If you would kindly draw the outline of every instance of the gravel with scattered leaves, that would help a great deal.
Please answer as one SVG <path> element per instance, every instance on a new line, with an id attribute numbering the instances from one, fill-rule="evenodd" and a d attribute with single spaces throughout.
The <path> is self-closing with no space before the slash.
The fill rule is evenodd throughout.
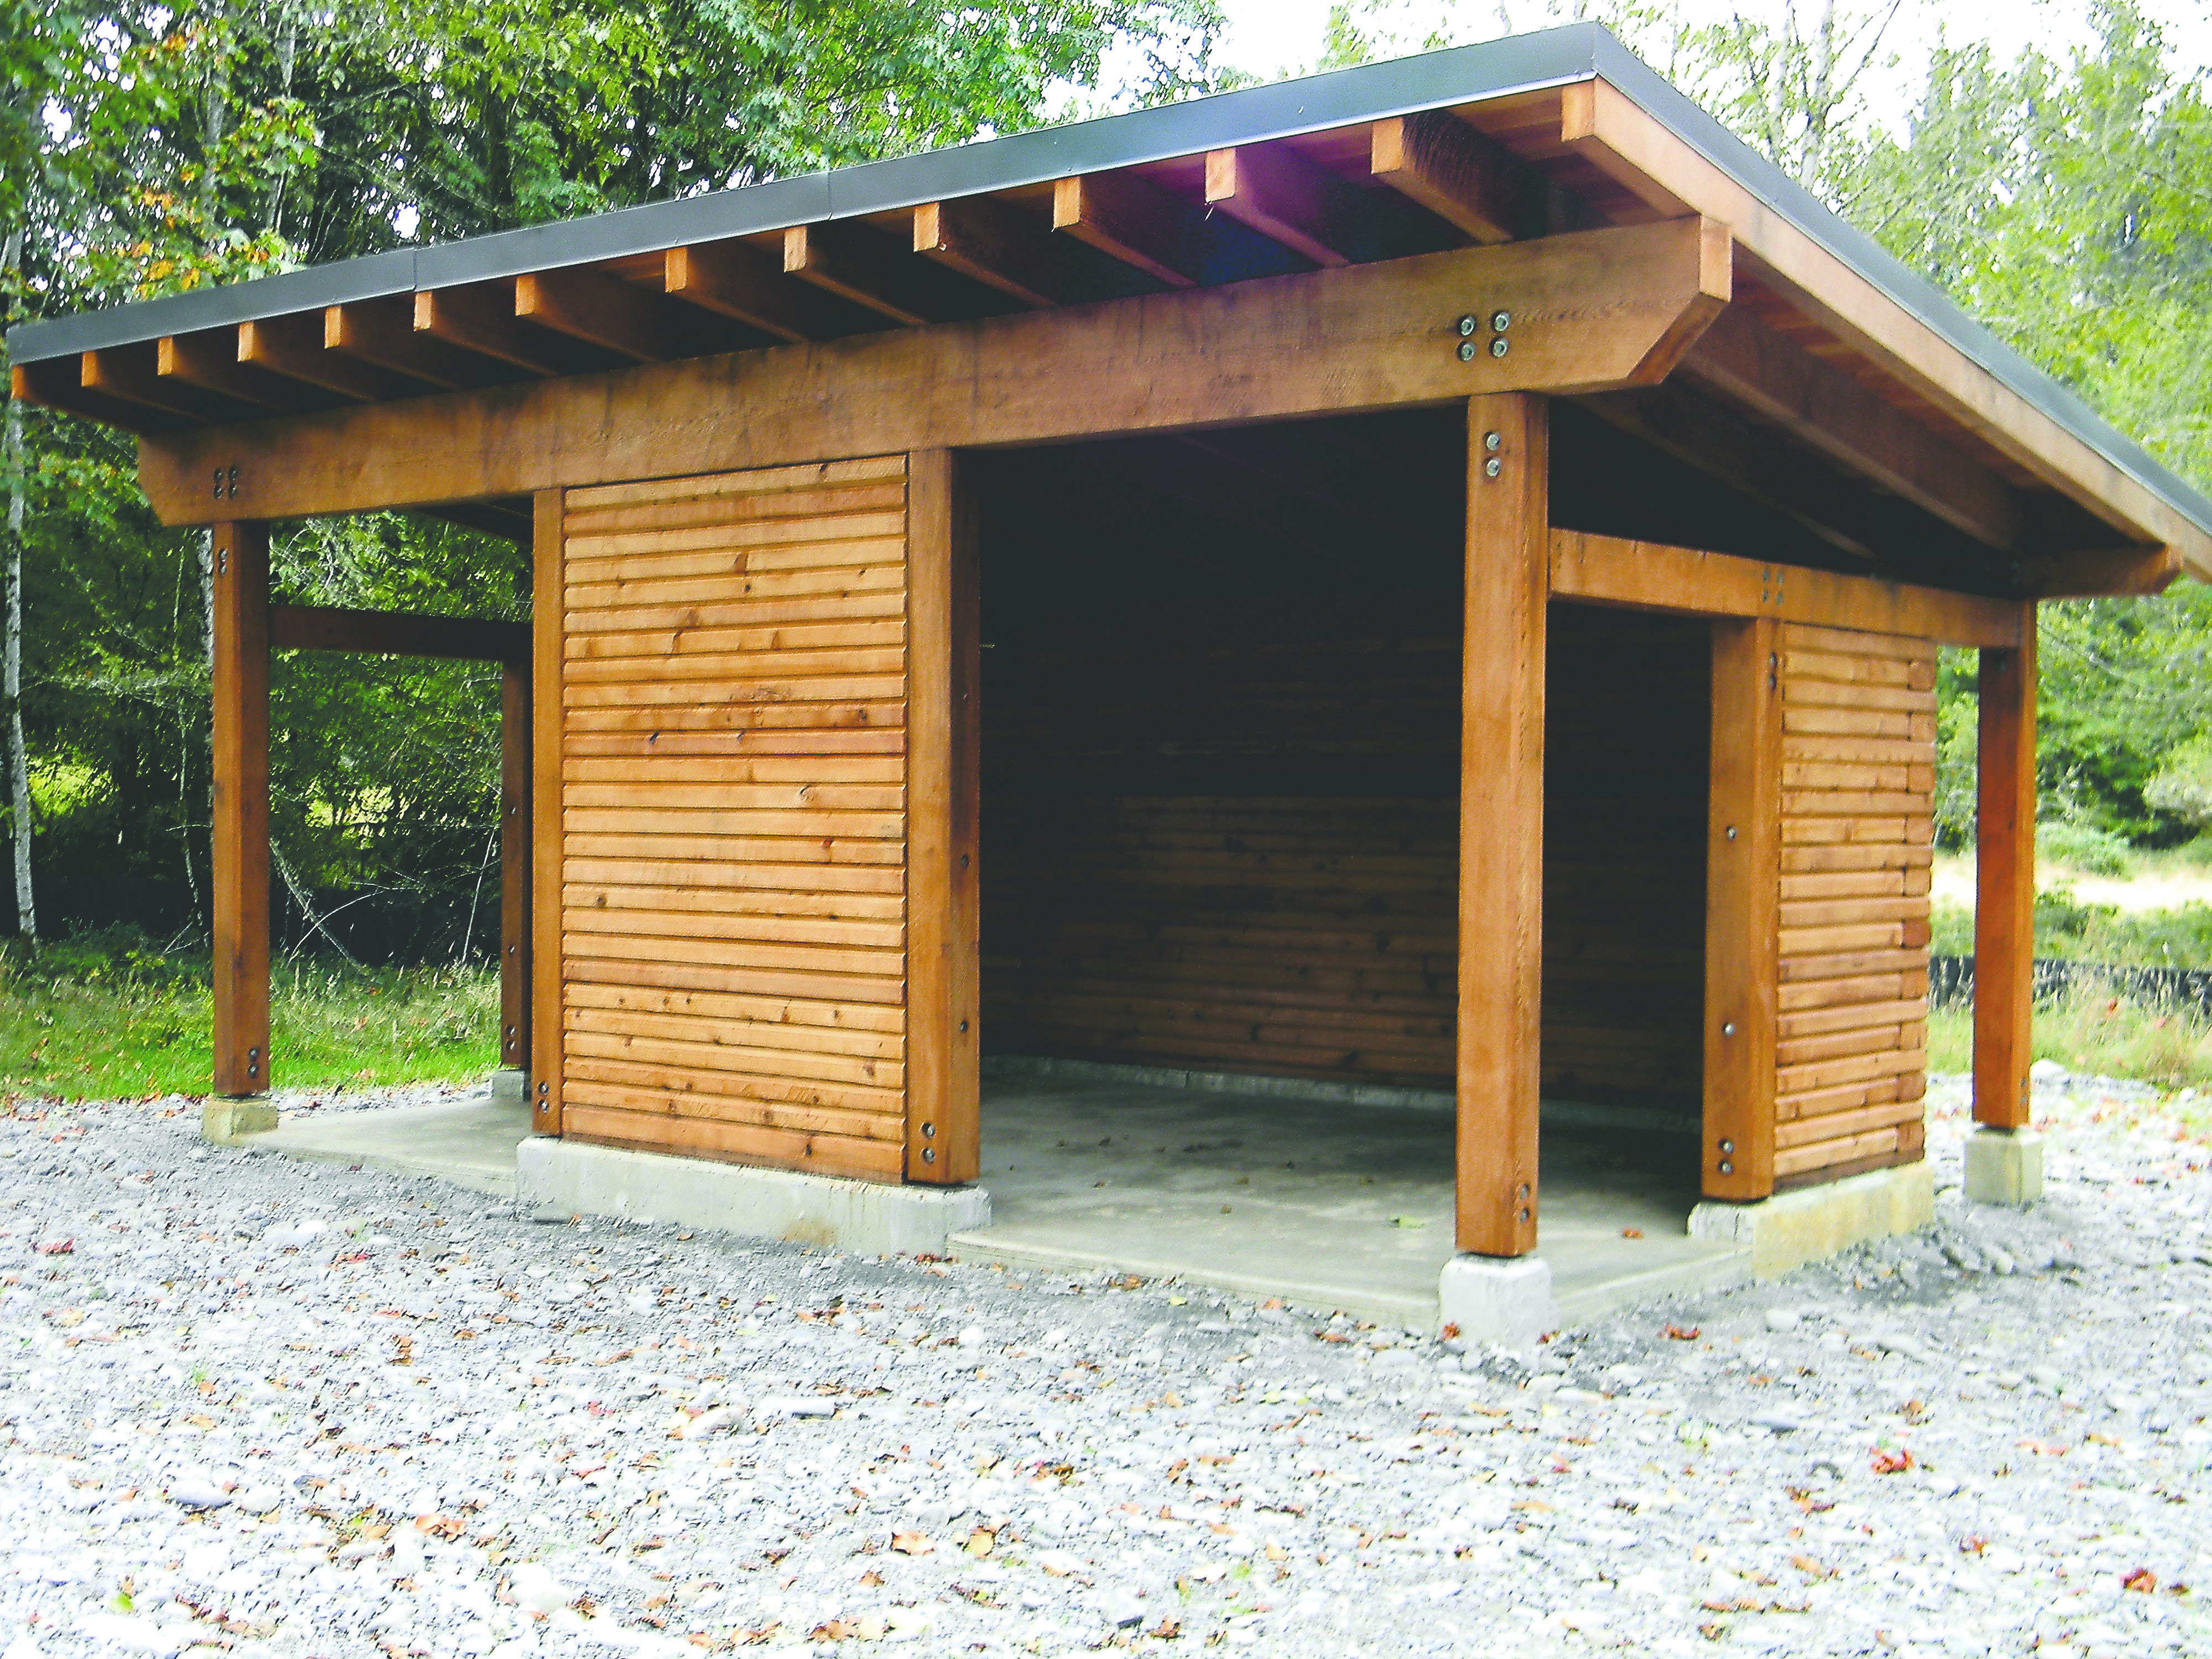
<path id="1" fill-rule="evenodd" d="M 1956 1194 L 1961 1087 L 1939 1082 L 1931 1102 L 1937 1224 L 1776 1282 L 1641 1308 L 1550 1340 L 1534 1362 L 1162 1282 L 1007 1273 L 604 1223 L 536 1224 L 500 1202 L 433 1182 L 202 1147 L 186 1103 L 20 1110 L 0 1124 L 0 1654 L 536 1655 L 738 1649 L 1061 1654 L 1103 1648 L 1299 1655 L 1647 1652 L 2161 1654 L 2212 1651 L 2195 1583 L 2212 1584 L 2209 1156 L 2138 1087 L 2045 1079 L 2051 1194 L 2027 1213 L 1965 1209 Z"/>

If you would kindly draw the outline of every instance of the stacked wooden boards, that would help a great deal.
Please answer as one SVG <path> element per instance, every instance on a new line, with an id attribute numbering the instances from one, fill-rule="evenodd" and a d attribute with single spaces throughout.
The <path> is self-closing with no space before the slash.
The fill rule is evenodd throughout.
<path id="1" fill-rule="evenodd" d="M 1778 1023 L 1777 1035 L 1775 1175 L 1780 1186 L 1917 1159 L 1923 1150 L 1936 724 L 1936 647 L 1926 641 L 1788 623 L 1780 629 L 1782 719 Z"/>
<path id="2" fill-rule="evenodd" d="M 894 1180 L 904 1168 L 908 464 L 894 457 L 566 491 L 560 521 L 563 607 L 560 750 L 561 1133 L 592 1142 Z"/>

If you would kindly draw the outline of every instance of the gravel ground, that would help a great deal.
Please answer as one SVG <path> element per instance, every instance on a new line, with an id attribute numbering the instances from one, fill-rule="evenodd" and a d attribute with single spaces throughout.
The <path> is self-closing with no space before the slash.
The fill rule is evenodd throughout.
<path id="1" fill-rule="evenodd" d="M 1280 1655 L 1641 1652 L 2207 1654 L 2212 1626 L 2185 1585 L 2212 1579 L 2206 1153 L 2131 1085 L 2050 1085 L 2051 1196 L 2028 1214 L 1963 1211 L 1956 1196 L 1960 1087 L 1936 1090 L 1936 1228 L 1760 1286 L 1638 1310 L 1550 1341 L 1534 1364 L 1171 1285 L 1031 1276 L 592 1222 L 545 1225 L 443 1185 L 204 1148 L 185 1102 L 20 1111 L 0 1123 L 0 1659 L 99 1653 L 538 1655 L 882 1643 L 926 1654 L 1223 1646 Z"/>

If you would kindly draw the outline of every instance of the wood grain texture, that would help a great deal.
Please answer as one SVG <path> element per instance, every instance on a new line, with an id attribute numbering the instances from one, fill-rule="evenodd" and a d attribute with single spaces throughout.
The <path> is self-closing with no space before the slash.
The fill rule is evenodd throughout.
<path id="1" fill-rule="evenodd" d="M 564 971 L 561 945 L 565 824 L 562 796 L 562 712 L 561 677 L 565 634 L 564 492 L 545 489 L 533 497 L 530 806 L 530 1033 L 527 1083 L 534 1133 L 558 1136 L 562 1131 L 562 991 Z"/>
<path id="2" fill-rule="evenodd" d="M 213 1087 L 217 1094 L 239 1097 L 263 1094 L 270 1087 L 269 590 L 269 540 L 265 524 L 231 522 L 215 526 L 210 536 L 214 614 L 212 846 L 214 1000 Z"/>
<path id="3" fill-rule="evenodd" d="M 555 486 L 805 463 L 820 457 L 1010 443 L 1443 403 L 1494 390 L 1597 390 L 1662 380 L 1729 295 L 1726 228 L 1694 221 L 1586 232 L 1258 281 L 502 386 L 424 403 L 384 404 L 148 438 L 140 447 L 140 481 L 167 523 L 208 523 L 222 511 L 266 518 L 513 495 Z M 1510 355 L 1460 361 L 1455 323 L 1474 295 L 1514 315 Z M 216 510 L 204 499 L 210 468 L 240 465 L 238 499 Z"/>
<path id="4" fill-rule="evenodd" d="M 2038 669 L 2033 606 L 2024 606 L 2023 641 L 2014 650 L 1985 650 L 1980 654 L 1977 811 L 1977 893 L 1974 999 L 1974 1121 L 2011 1130 L 2029 1123 L 2032 1045 Z"/>
<path id="5" fill-rule="evenodd" d="M 1709 1197 L 1754 1200 L 1771 1193 L 1773 1176 L 1779 933 L 1780 781 L 1783 745 L 1782 624 L 1771 617 L 1726 617 L 1712 624 L 1711 772 L 1708 838 L 1705 975 L 1703 1144 L 1700 1155 L 1701 1189 Z"/>
<path id="6" fill-rule="evenodd" d="M 901 457 L 567 490 L 561 498 L 558 638 L 549 645 L 559 723 L 552 765 L 563 861 L 555 893 L 560 977 L 555 1038 L 562 1135 L 606 1144 L 875 1179 L 902 1179 L 908 1135 L 908 890 L 937 882 L 929 937 L 944 1012 L 966 1021 L 966 1124 L 958 1110 L 960 1051 L 917 1044 L 933 1061 L 932 1118 L 974 1174 L 974 1005 L 945 987 L 960 902 L 945 866 L 959 857 L 941 834 L 915 854 L 907 835 L 918 801 L 941 826 L 952 824 L 956 624 L 950 458 L 925 461 L 921 496 L 935 556 L 928 598 L 905 610 L 907 464 Z M 920 740 L 911 782 L 904 743 L 910 688 L 932 696 L 933 752 Z M 818 569 L 830 580 L 800 612 L 763 574 Z M 938 678 L 908 681 L 908 628 L 929 645 Z M 862 571 L 888 569 L 899 608 L 886 617 L 880 587 L 848 583 Z M 690 560 L 681 595 L 657 580 L 672 558 Z M 858 732 L 848 718 L 855 695 L 874 713 Z M 854 750 L 852 737 L 881 735 L 887 744 Z"/>
<path id="7" fill-rule="evenodd" d="M 1916 1159 L 1923 1154 L 1929 898 L 1923 872 L 1933 842 L 1936 647 L 1930 640 L 1808 623 L 1775 624 L 1781 720 L 1777 773 L 1780 867 L 1771 914 L 1776 945 L 1771 1177 L 1774 1189 Z M 1887 875 L 1807 891 L 1798 872 L 1810 867 Z"/>
<path id="8" fill-rule="evenodd" d="M 980 846 L 981 778 L 979 553 L 975 503 L 962 485 L 957 459 L 945 451 L 923 451 L 908 458 L 908 689 L 909 723 L 907 921 L 908 1042 L 905 1173 L 908 1180 L 946 1184 L 972 1181 L 980 1174 Z M 854 908 L 854 896 L 837 892 L 842 908 Z"/>
<path id="9" fill-rule="evenodd" d="M 1717 616 L 1763 617 L 1972 646 L 2010 645 L 2020 637 L 2019 604 L 1942 590 L 1571 531 L 1554 531 L 1552 549 L 1552 580 L 1554 595 L 1640 608 Z"/>
<path id="10" fill-rule="evenodd" d="M 1462 722 L 1458 964 L 1456 1239 L 1460 1250 L 1495 1256 L 1523 1255 L 1535 1248 L 1542 952 L 1545 639 L 1548 583 L 1548 408 L 1540 398 L 1509 394 L 1470 401 Z"/>

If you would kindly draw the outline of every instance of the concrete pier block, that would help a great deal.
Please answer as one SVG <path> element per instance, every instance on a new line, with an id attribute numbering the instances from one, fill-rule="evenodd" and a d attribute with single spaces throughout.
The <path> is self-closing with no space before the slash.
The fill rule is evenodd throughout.
<path id="1" fill-rule="evenodd" d="M 265 1095 L 240 1097 L 210 1097 L 204 1100 L 201 1118 L 202 1138 L 216 1145 L 238 1145 L 245 1137 L 275 1131 L 279 1124 L 278 1109 Z"/>
<path id="2" fill-rule="evenodd" d="M 2038 1201 L 2044 1194 L 2044 1138 L 2030 1130 L 2006 1130 L 1983 1124 L 1966 1139 L 1964 1148 L 1964 1197 L 1972 1203 L 2021 1206 Z"/>
<path id="3" fill-rule="evenodd" d="M 496 1103 L 519 1106 L 525 1103 L 526 1090 L 526 1073 L 520 1068 L 501 1068 L 491 1073 L 489 1081 L 491 1099 Z"/>
<path id="4" fill-rule="evenodd" d="M 1496 1258 L 1461 1253 L 1443 1264 L 1439 1280 L 1440 1326 L 1456 1327 L 1459 1336 L 1470 1342 L 1493 1343 L 1513 1352 L 1533 1350 L 1541 1335 L 1559 1327 L 1550 1267 L 1539 1257 Z"/>
<path id="5" fill-rule="evenodd" d="M 944 1254 L 951 1234 L 990 1224 L 989 1194 L 980 1187 L 941 1188 L 871 1182 L 592 1146 L 533 1136 L 517 1148 L 517 1199 L 521 1205 L 539 1211 L 676 1224 L 806 1243 L 866 1254 Z"/>
<path id="6" fill-rule="evenodd" d="M 1691 1236 L 1749 1249 L 1754 1276 L 1763 1279 L 1775 1277 L 1869 1240 L 1916 1231 L 1933 1222 L 1934 1193 L 1931 1167 L 1923 1160 L 1795 1190 L 1752 1203 L 1705 1200 L 1693 1208 L 1686 1223 Z"/>

